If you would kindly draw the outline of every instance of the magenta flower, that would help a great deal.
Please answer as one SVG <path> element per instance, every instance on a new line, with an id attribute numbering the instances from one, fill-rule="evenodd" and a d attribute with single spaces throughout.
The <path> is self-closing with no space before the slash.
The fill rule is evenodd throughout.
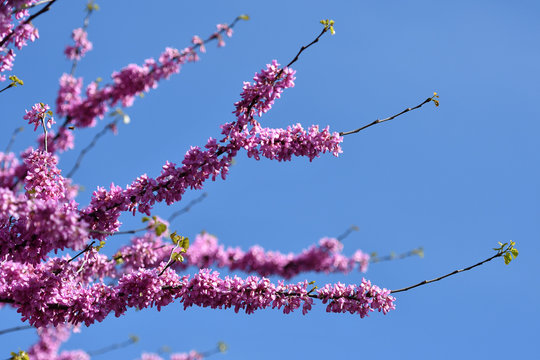
<path id="1" fill-rule="evenodd" d="M 54 119 L 52 116 L 52 111 L 50 111 L 50 107 L 46 104 L 42 103 L 36 103 L 30 111 L 26 110 L 26 114 L 23 118 L 28 121 L 29 124 L 34 124 L 35 126 L 34 130 L 35 132 L 40 125 L 44 124 L 49 128 L 55 123 Z M 45 124 L 45 120 L 49 116 L 47 120 Z"/>

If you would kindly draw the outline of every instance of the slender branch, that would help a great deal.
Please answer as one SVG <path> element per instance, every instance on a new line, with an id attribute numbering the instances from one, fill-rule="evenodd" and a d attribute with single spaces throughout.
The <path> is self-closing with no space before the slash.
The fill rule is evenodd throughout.
<path id="1" fill-rule="evenodd" d="M 86 252 L 92 247 L 95 242 L 96 241 L 92 241 L 85 249 L 81 251 L 76 255 L 69 260 L 68 263 L 72 262 L 74 260 L 78 257 Z"/>
<path id="2" fill-rule="evenodd" d="M 135 233 L 151 229 L 151 227 L 147 226 L 147 227 L 136 229 L 123 231 L 113 232 L 98 230 L 89 230 L 89 232 L 94 233 L 108 235 L 112 236 L 116 235 L 135 234 Z"/>
<path id="3" fill-rule="evenodd" d="M 74 174 L 79 168 L 85 155 L 95 146 L 98 140 L 106 134 L 108 130 L 112 128 L 118 122 L 118 118 L 105 126 L 101 131 L 97 133 L 92 140 L 89 145 L 82 149 L 74 165 L 71 170 L 67 173 L 66 177 L 71 179 Z"/>
<path id="4" fill-rule="evenodd" d="M 193 200 L 187 205 L 183 208 L 173 213 L 167 220 L 170 223 L 177 217 L 183 214 L 189 212 L 192 207 L 198 203 L 202 202 L 208 195 L 205 191 L 203 194 L 202 194 L 197 198 Z"/>
<path id="5" fill-rule="evenodd" d="M 90 356 L 95 356 L 99 355 L 118 349 L 126 347 L 135 343 L 139 341 L 138 337 L 134 336 L 130 336 L 130 339 L 120 343 L 110 345 L 97 350 L 89 351 L 86 353 Z"/>
<path id="6" fill-rule="evenodd" d="M 0 335 L 1 335 L 12 332 L 29 329 L 35 328 L 33 326 L 29 325 L 22 325 L 24 326 L 19 326 L 6 329 L 0 330 Z"/>
<path id="7" fill-rule="evenodd" d="M 24 129 L 24 127 L 17 127 L 13 132 L 9 142 L 7 146 L 6 145 L 5 153 L 8 153 L 10 150 L 15 140 L 16 136 L 18 133 L 23 131 Z"/>
<path id="8" fill-rule="evenodd" d="M 337 240 L 342 241 L 347 237 L 354 231 L 358 231 L 359 230 L 358 226 L 354 225 L 351 225 L 347 230 L 337 237 Z"/>
<path id="9" fill-rule="evenodd" d="M 377 257 L 376 253 L 372 254 L 370 259 L 370 263 L 375 263 L 394 260 L 398 260 L 417 255 L 421 257 L 425 256 L 424 255 L 423 247 L 419 247 L 417 248 L 409 251 L 398 255 L 392 253 L 388 255 L 381 257 Z"/>
<path id="10" fill-rule="evenodd" d="M 13 83 L 11 83 L 4 88 L 0 90 L 0 93 L 10 88 L 15 86 L 15 84 Z"/>
<path id="11" fill-rule="evenodd" d="M 387 118 L 383 119 L 378 119 L 366 125 L 354 130 L 350 131 L 340 132 L 339 135 L 342 136 L 357 133 L 367 128 L 380 123 L 392 120 L 397 117 L 406 113 L 413 110 L 417 109 L 430 102 L 433 101 L 435 96 L 428 98 L 418 105 L 414 107 L 410 108 L 412 107 L 407 108 L 400 112 Z"/>
<path id="12" fill-rule="evenodd" d="M 18 27 L 22 25 L 30 23 L 31 21 L 49 10 L 49 8 L 53 5 L 56 0 L 51 0 L 50 2 L 39 11 L 32 15 L 21 24 Z M 0 41 L 0 47 L 1 47 L 12 37 L 16 30 L 12 30 L 8 35 L 1 40 Z"/>
<path id="13" fill-rule="evenodd" d="M 83 24 L 83 29 L 86 33 L 86 31 L 89 25 L 89 21 L 90 17 L 94 10 L 93 1 L 89 2 L 86 8 L 87 13 L 84 19 Z M 74 57 L 71 70 L 70 75 L 74 76 L 76 68 L 78 64 L 78 59 Z M 78 54 L 80 52 L 79 48 L 77 48 L 76 50 Z"/>
<path id="14" fill-rule="evenodd" d="M 391 290 L 391 293 L 397 293 L 407 291 L 414 288 L 431 283 L 436 282 L 453 275 L 470 270 L 474 268 L 490 261 L 498 257 L 504 256 L 505 252 L 501 250 L 491 257 L 471 266 L 461 269 L 455 270 L 452 272 L 434 279 L 429 280 L 425 280 L 414 285 L 399 289 L 395 290 Z"/>
<path id="15" fill-rule="evenodd" d="M 328 29 L 329 28 L 325 27 L 324 28 L 321 32 L 312 42 L 307 45 L 302 46 L 299 51 L 296 55 L 286 66 L 286 67 L 290 67 L 293 64 L 298 60 L 300 55 L 307 49 L 319 41 L 319 40 L 322 36 L 322 35 L 328 31 Z M 283 70 L 282 68 L 282 70 L 281 73 Z"/>
<path id="16" fill-rule="evenodd" d="M 22 9 L 27 10 L 43 4 L 53 1 L 54 0 L 43 0 L 38 2 L 37 2 L 31 5 L 24 6 Z M 21 10 L 14 10 L 12 14 L 14 14 Z"/>

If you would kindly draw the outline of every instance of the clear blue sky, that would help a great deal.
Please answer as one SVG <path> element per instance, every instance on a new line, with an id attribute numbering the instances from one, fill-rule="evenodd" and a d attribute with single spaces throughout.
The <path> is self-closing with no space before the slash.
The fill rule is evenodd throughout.
<path id="1" fill-rule="evenodd" d="M 515 240 L 521 256 L 507 267 L 500 259 L 469 272 L 397 295 L 397 310 L 385 316 L 376 312 L 364 320 L 352 315 L 327 314 L 320 303 L 308 316 L 265 310 L 249 316 L 228 311 L 193 308 L 186 310 L 174 303 L 160 313 L 154 310 L 131 311 L 121 319 L 109 318 L 73 336 L 62 348 L 90 350 L 125 340 L 130 333 L 138 334 L 142 341 L 126 349 L 104 355 L 100 359 L 134 359 L 143 351 L 155 351 L 165 344 L 175 352 L 211 349 L 219 339 L 229 343 L 230 352 L 215 359 L 305 359 L 393 357 L 397 359 L 532 358 L 538 354 L 537 339 L 540 328 L 538 271 L 539 197 L 539 66 L 540 4 L 536 1 L 308 1 L 231 1 L 151 2 L 120 0 L 98 2 L 102 9 L 92 16 L 88 32 L 95 49 L 81 61 L 76 73 L 88 82 L 98 77 L 108 79 L 112 71 L 160 54 L 166 46 L 184 48 L 195 34 L 206 37 L 221 22 L 229 22 L 242 12 L 251 15 L 251 21 L 239 23 L 224 49 L 209 44 L 207 53 L 126 110 L 133 122 L 119 128 L 118 136 L 107 135 L 87 158 L 73 180 L 85 188 L 78 201 L 85 205 L 97 185 L 125 185 L 144 172 L 155 177 L 166 160 L 179 163 L 190 145 L 204 145 L 208 137 L 219 136 L 219 124 L 232 120 L 233 103 L 239 99 L 242 84 L 273 59 L 286 64 L 302 45 L 309 42 L 321 31 L 320 18 L 335 19 L 336 36 L 327 36 L 303 54 L 296 65 L 296 87 L 287 91 L 264 118 L 264 126 L 280 127 L 295 123 L 329 125 L 335 131 L 349 130 L 417 104 L 437 91 L 440 95 L 441 107 L 429 105 L 395 120 L 345 138 L 341 157 L 326 155 L 310 163 L 304 158 L 288 163 L 256 161 L 240 154 L 227 180 L 206 184 L 207 199 L 171 225 L 190 238 L 203 229 L 215 234 L 223 244 L 245 248 L 255 244 L 286 252 L 298 252 L 326 236 L 337 236 L 353 223 L 361 228 L 345 241 L 345 253 L 352 254 L 356 248 L 386 254 L 424 246 L 426 256 L 372 265 L 365 276 L 382 287 L 399 288 L 473 264 L 492 255 L 497 241 Z M 50 12 L 36 19 L 41 39 L 18 53 L 14 73 L 25 81 L 25 86 L 1 93 L 3 116 L 0 144 L 6 144 L 13 128 L 23 125 L 24 109 L 39 101 L 54 104 L 59 76 L 71 68 L 63 53 L 72 29 L 82 25 L 84 0 L 58 0 Z M 32 330 L 0 336 L 2 354 L 27 347 L 37 339 Z M 331 282 L 360 283 L 362 273 L 329 276 L 308 274 L 307 278 L 321 284 Z M 193 191 L 172 208 L 157 206 L 154 213 L 165 217 L 201 194 Z M 28 126 L 14 144 L 17 152 L 34 143 L 35 135 Z M 2 328 L 18 325 L 19 317 L 12 309 L 0 309 Z M 85 146 L 105 122 L 96 128 L 76 133 L 77 149 Z M 68 172 L 78 154 L 76 150 L 62 155 L 60 167 Z M 123 217 L 126 230 L 140 225 L 140 217 Z M 129 238 L 113 238 L 107 245 L 112 251 Z"/>

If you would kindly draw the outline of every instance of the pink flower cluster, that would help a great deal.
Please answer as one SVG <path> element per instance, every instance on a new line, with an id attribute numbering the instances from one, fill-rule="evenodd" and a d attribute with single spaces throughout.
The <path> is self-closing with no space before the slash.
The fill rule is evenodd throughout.
<path id="1" fill-rule="evenodd" d="M 204 359 L 204 356 L 200 353 L 199 353 L 194 350 L 193 350 L 188 353 L 175 353 L 170 355 L 169 360 L 200 360 Z M 164 360 L 162 357 L 157 354 L 151 353 L 143 353 L 140 359 L 137 360 Z"/>
<path id="2" fill-rule="evenodd" d="M 100 88 L 96 82 L 90 83 L 86 90 L 86 99 L 81 98 L 82 79 L 74 79 L 71 75 L 64 74 L 60 81 L 60 88 L 57 99 L 57 111 L 59 115 L 68 117 L 71 124 L 77 127 L 95 127 L 97 118 L 103 118 L 111 106 L 121 103 L 123 107 L 131 106 L 136 96 L 157 87 L 159 81 L 167 79 L 173 74 L 178 73 L 182 65 L 188 62 L 199 60 L 196 51 L 197 46 L 203 52 L 205 52 L 204 42 L 196 35 L 193 40 L 195 46 L 186 48 L 181 51 L 171 48 L 166 48 L 157 61 L 151 58 L 146 60 L 142 66 L 131 64 L 120 71 L 112 74 L 112 83 Z M 72 35 L 77 45 L 66 48 L 66 54 L 71 58 L 78 58 L 91 48 L 91 44 L 86 38 L 86 33 L 81 29 L 75 29 Z M 222 44 L 222 32 L 225 32 L 228 36 L 232 36 L 232 30 L 227 24 L 218 24 L 218 31 L 211 36 L 210 40 L 216 38 Z"/>
<path id="3" fill-rule="evenodd" d="M 24 184 L 30 198 L 61 201 L 65 199 L 64 179 L 61 175 L 61 171 L 56 167 L 58 160 L 55 156 L 50 153 L 39 150 L 36 150 L 29 153 L 24 159 L 25 164 L 27 168 L 27 174 L 24 180 Z"/>
<path id="4" fill-rule="evenodd" d="M 29 349 L 28 354 L 31 360 L 90 360 L 90 356 L 85 352 L 80 350 L 72 351 L 64 351 L 58 354 L 60 346 L 70 337 L 71 331 L 71 326 L 67 325 L 59 325 L 56 327 L 42 327 L 37 329 L 39 340 Z"/>
<path id="5" fill-rule="evenodd" d="M 294 85 L 294 71 L 287 68 L 280 70 L 278 62 L 274 61 L 259 73 L 255 75 L 253 84 L 244 83 L 241 101 L 235 104 L 236 108 L 237 122 L 222 124 L 222 133 L 225 137 L 219 142 L 225 144 L 220 146 L 215 139 L 209 138 L 204 150 L 193 146 L 186 154 L 181 167 L 176 167 L 176 164 L 167 162 L 164 166 L 160 176 L 153 180 L 144 174 L 122 192 L 120 188 L 112 187 L 109 195 L 103 188 L 94 193 L 90 206 L 84 210 L 85 220 L 91 224 L 93 230 L 103 230 L 97 228 L 92 218 L 97 216 L 101 220 L 99 226 L 111 229 L 117 228 L 117 220 L 123 210 L 138 211 L 149 215 L 152 207 L 156 202 L 164 201 L 168 204 L 181 200 L 186 189 L 201 189 L 205 181 L 211 177 L 213 181 L 219 176 L 225 180 L 231 161 L 241 148 L 245 148 L 249 155 L 258 159 L 260 155 L 281 161 L 290 160 L 292 156 L 308 156 L 310 160 L 328 151 L 337 156 L 341 151 L 340 145 L 342 138 L 336 133 L 331 134 L 327 128 L 320 132 L 316 125 L 305 131 L 299 124 L 287 129 L 262 129 L 252 116 L 256 114 L 261 115 L 269 110 L 276 99 L 279 98 L 284 89 Z M 107 224 L 102 223 L 105 218 L 110 220 Z M 248 124 L 254 125 L 249 128 Z"/>
<path id="6" fill-rule="evenodd" d="M 386 313 L 395 308 L 393 298 L 388 290 L 379 288 L 364 280 L 360 286 L 328 285 L 319 290 L 308 290 L 308 281 L 295 284 L 271 283 L 269 279 L 250 276 L 244 279 L 237 276 L 220 278 L 218 273 L 204 268 L 192 277 L 179 275 L 169 268 L 160 275 L 164 262 L 156 269 L 141 269 L 123 274 L 116 285 L 106 285 L 102 282 L 93 283 L 88 285 L 81 283 L 79 278 L 66 263 L 66 261 L 56 258 L 51 261 L 34 266 L 12 262 L 5 262 L 0 269 L 0 302 L 8 302 L 22 315 L 22 319 L 37 327 L 62 324 L 66 321 L 75 325 L 84 323 L 88 326 L 96 321 L 101 322 L 111 311 L 118 317 L 125 313 L 129 307 L 139 309 L 156 306 L 158 310 L 176 300 L 180 301 L 187 308 L 193 306 L 207 307 L 223 309 L 233 308 L 236 313 L 242 310 L 249 315 L 259 309 L 272 308 L 282 309 L 283 313 L 287 314 L 301 308 L 304 315 L 313 307 L 313 298 L 328 303 L 327 312 L 349 312 L 363 317 L 376 310 Z"/>
<path id="7" fill-rule="evenodd" d="M 87 32 L 82 28 L 78 28 L 73 30 L 72 34 L 72 38 L 76 44 L 70 45 L 65 48 L 64 52 L 68 59 L 73 60 L 80 60 L 88 51 L 92 50 L 93 45 L 87 38 Z"/>
<path id="8" fill-rule="evenodd" d="M 29 23 L 24 23 L 30 13 L 23 7 L 30 6 L 39 0 L 8 0 L 2 2 L 0 9 L 0 73 L 12 70 L 15 56 L 15 51 L 8 46 L 12 44 L 20 50 L 29 41 L 34 41 L 39 37 L 38 30 Z M 0 75 L 0 81 L 5 81 L 5 75 Z M 14 21 L 18 21 L 17 25 Z"/>
<path id="9" fill-rule="evenodd" d="M 25 194 L 17 194 L 6 188 L 0 188 L 0 260 L 11 260 L 29 264 L 37 264 L 52 251 L 62 250 L 66 248 L 81 249 L 88 239 L 87 225 L 81 220 L 79 214 L 78 205 L 75 201 L 64 202 L 52 199 L 30 198 Z"/>
<path id="10" fill-rule="evenodd" d="M 26 113 L 23 118 L 28 121 L 29 124 L 34 124 L 34 131 L 36 131 L 38 127 L 45 123 L 46 118 L 46 125 L 49 129 L 55 123 L 54 118 L 50 114 L 50 108 L 47 104 L 39 103 L 35 103 L 30 111 L 25 110 Z"/>
<path id="11" fill-rule="evenodd" d="M 322 238 L 317 246 L 312 246 L 296 255 L 291 253 L 285 254 L 273 251 L 266 251 L 258 246 L 254 246 L 245 252 L 239 248 L 226 248 L 220 244 L 215 236 L 207 233 L 203 233 L 196 236 L 186 253 L 184 262 L 175 264 L 175 269 L 184 269 L 190 266 L 194 266 L 198 268 L 211 268 L 216 266 L 234 271 L 239 270 L 250 273 L 256 273 L 262 276 L 276 275 L 288 279 L 302 273 L 311 271 L 329 273 L 348 273 L 358 266 L 358 271 L 367 272 L 370 256 L 358 249 L 351 258 L 342 254 L 343 244 L 334 238 Z M 153 268 L 169 258 L 174 245 L 164 243 L 157 237 L 150 232 L 143 236 L 133 238 L 130 245 L 125 246 L 120 249 L 115 257 L 121 260 L 124 271 L 135 270 L 142 267 L 147 268 Z"/>

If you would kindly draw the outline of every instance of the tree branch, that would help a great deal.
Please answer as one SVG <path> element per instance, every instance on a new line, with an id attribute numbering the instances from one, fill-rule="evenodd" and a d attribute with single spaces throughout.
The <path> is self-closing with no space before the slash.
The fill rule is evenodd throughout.
<path id="1" fill-rule="evenodd" d="M 55 0 L 51 0 L 49 3 L 40 10 L 34 14 L 32 15 L 21 24 L 20 24 L 16 27 L 18 27 L 22 25 L 30 23 L 33 19 L 37 18 L 40 15 L 48 11 L 51 6 L 57 1 Z M 1 47 L 12 37 L 15 32 L 13 29 L 8 35 L 1 40 L 0 41 L 0 47 Z"/>
<path id="2" fill-rule="evenodd" d="M 0 330 L 0 335 L 2 335 L 8 333 L 22 330 L 31 329 L 34 327 L 30 325 L 22 325 L 24 326 L 19 326 L 6 329 L 2 330 Z"/>
<path id="3" fill-rule="evenodd" d="M 471 266 L 461 269 L 455 270 L 452 272 L 434 279 L 429 280 L 425 280 L 414 285 L 399 289 L 391 290 L 391 294 L 407 291 L 420 286 L 436 282 L 453 275 L 470 270 L 481 265 L 490 261 L 498 257 L 504 256 L 508 251 L 512 249 L 512 246 L 511 246 L 505 250 L 499 250 L 495 255 L 480 262 Z"/>
<path id="4" fill-rule="evenodd" d="M 378 119 L 366 125 L 354 130 L 342 132 L 339 133 L 340 136 L 343 136 L 352 134 L 357 133 L 365 129 L 377 124 L 388 121 L 392 120 L 397 117 L 413 110 L 417 109 L 421 107 L 427 103 L 433 101 L 435 102 L 436 106 L 438 106 L 438 101 L 434 99 L 437 96 L 435 92 L 434 97 L 430 97 L 423 101 L 423 102 L 416 106 L 411 108 L 411 107 L 407 108 L 400 112 L 384 119 Z"/>

